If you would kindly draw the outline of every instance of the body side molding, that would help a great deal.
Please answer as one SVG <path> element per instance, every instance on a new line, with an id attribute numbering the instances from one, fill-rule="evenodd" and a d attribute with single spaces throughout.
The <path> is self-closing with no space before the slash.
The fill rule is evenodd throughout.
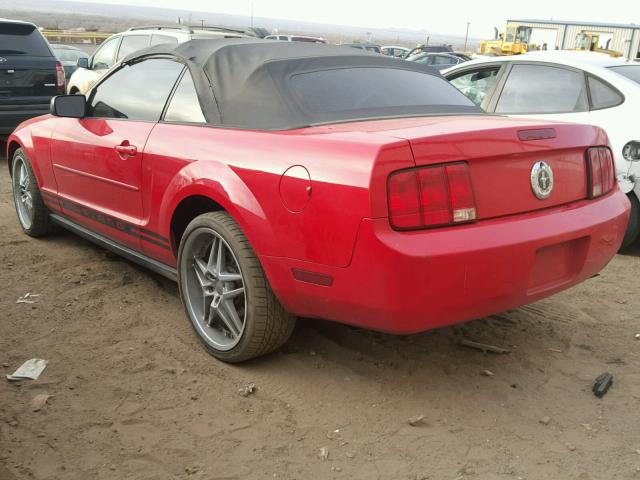
<path id="1" fill-rule="evenodd" d="M 80 225 L 65 217 L 55 214 L 50 215 L 53 222 L 70 231 L 119 255 L 135 263 L 151 270 L 169 279 L 177 282 L 177 273 L 176 269 L 157 261 L 118 243 L 104 236 L 94 232 Z"/>

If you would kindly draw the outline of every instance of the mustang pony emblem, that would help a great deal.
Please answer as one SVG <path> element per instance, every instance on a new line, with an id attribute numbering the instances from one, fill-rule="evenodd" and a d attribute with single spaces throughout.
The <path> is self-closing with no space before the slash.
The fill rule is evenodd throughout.
<path id="1" fill-rule="evenodd" d="M 534 164 L 531 173 L 531 186 L 534 193 L 537 198 L 542 200 L 548 198 L 552 193 L 554 186 L 554 181 L 553 172 L 550 166 L 542 160 Z"/>

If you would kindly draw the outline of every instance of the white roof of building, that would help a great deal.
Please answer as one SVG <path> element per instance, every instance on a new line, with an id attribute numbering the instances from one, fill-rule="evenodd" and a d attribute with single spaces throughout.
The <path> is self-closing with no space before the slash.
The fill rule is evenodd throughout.
<path id="1" fill-rule="evenodd" d="M 628 23 L 630 24 L 614 23 L 583 22 L 575 21 L 549 20 L 536 19 L 517 19 L 512 20 L 508 20 L 507 23 L 529 23 L 553 25 L 563 26 L 564 25 L 569 25 L 591 27 L 618 28 L 631 29 L 640 29 L 640 24 Z"/>

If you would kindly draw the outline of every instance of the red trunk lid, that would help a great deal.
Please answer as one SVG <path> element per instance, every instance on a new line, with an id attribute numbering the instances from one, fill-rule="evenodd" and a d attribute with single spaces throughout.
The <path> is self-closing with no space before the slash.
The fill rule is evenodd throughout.
<path id="1" fill-rule="evenodd" d="M 591 146 L 608 144 L 608 139 L 602 130 L 592 126 L 543 122 L 487 115 L 483 116 L 458 116 L 412 119 L 400 119 L 332 126 L 333 131 L 342 129 L 364 131 L 409 140 L 417 166 L 466 161 L 469 166 L 476 200 L 477 218 L 485 219 L 549 208 L 587 198 L 586 149 Z M 534 164 L 542 161 L 549 165 L 553 171 L 554 189 L 548 198 L 540 199 L 533 193 L 531 175 Z"/>

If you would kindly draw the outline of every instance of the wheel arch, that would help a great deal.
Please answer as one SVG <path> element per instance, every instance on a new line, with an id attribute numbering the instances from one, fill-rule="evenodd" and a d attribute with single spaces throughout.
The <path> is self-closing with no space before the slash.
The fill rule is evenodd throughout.
<path id="1" fill-rule="evenodd" d="M 229 196 L 212 185 L 208 188 L 204 187 L 201 181 L 187 186 L 171 204 L 170 214 L 165 217 L 169 219 L 168 228 L 162 229 L 169 232 L 170 244 L 175 259 L 177 260 L 180 243 L 185 230 L 189 223 L 199 215 L 214 211 L 226 211 L 240 227 L 252 247 L 277 298 L 282 302 L 285 298 L 281 288 L 278 288 L 274 272 L 270 264 L 262 261 L 261 254 L 268 251 L 275 241 L 275 236 L 271 226 L 264 212 L 257 203 L 256 199 L 252 196 L 240 202 L 237 195 Z"/>
<path id="2" fill-rule="evenodd" d="M 191 221 L 202 214 L 215 211 L 226 211 L 226 209 L 218 202 L 207 196 L 200 194 L 195 194 L 184 197 L 175 207 L 171 216 L 169 226 L 171 246 L 174 254 L 177 258 L 178 249 L 184 232 Z"/>
<path id="3" fill-rule="evenodd" d="M 24 147 L 14 138 L 9 138 L 7 145 L 7 163 L 9 170 L 9 175 L 12 176 L 13 158 L 14 154 L 18 149 Z"/>
<path id="4" fill-rule="evenodd" d="M 166 190 L 165 198 L 159 212 L 161 225 L 160 230 L 168 233 L 171 240 L 171 246 L 176 258 L 182 235 L 189 222 L 199 215 L 212 211 L 226 211 L 239 225 L 257 254 L 262 253 L 264 248 L 273 241 L 274 235 L 265 213 L 248 187 L 239 177 L 226 171 L 219 176 L 212 172 L 205 178 L 195 179 L 190 175 L 179 175 Z M 185 182 L 188 177 L 189 181 Z"/>

